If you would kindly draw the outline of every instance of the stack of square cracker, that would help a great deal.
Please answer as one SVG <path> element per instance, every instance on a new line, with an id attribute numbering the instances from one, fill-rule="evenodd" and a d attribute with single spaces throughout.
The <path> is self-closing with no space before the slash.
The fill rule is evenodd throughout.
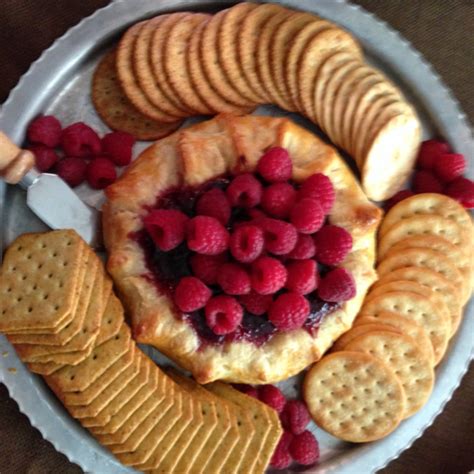
<path id="1" fill-rule="evenodd" d="M 471 295 L 473 283 L 473 240 L 474 230 L 471 217 L 459 203 L 441 194 L 427 193 L 413 196 L 398 203 L 388 212 L 379 230 L 378 254 L 379 264 L 377 270 L 380 278 L 369 291 L 353 327 L 336 341 L 332 348 L 332 354 L 315 365 L 309 372 L 305 381 L 305 398 L 316 422 L 331 433 L 349 441 L 368 441 L 386 435 L 396 427 L 399 421 L 412 415 L 422 408 L 431 394 L 435 376 L 434 369 L 446 352 L 450 338 L 456 333 L 462 319 L 463 307 Z M 338 395 L 335 377 L 341 364 L 347 368 L 345 389 L 339 400 L 346 409 L 337 411 L 325 393 L 330 387 L 333 395 Z M 373 362 L 370 358 L 377 359 L 384 366 L 386 387 L 375 379 L 375 371 L 367 377 L 369 368 Z M 347 388 L 352 381 L 349 372 L 358 372 L 357 388 L 363 395 L 358 397 L 355 387 Z M 397 388 L 387 389 L 389 378 L 398 379 L 402 394 L 401 401 Z M 376 432 L 370 423 L 373 418 L 386 425 L 387 429 Z M 372 394 L 376 394 L 376 406 L 373 406 Z M 325 416 L 329 410 L 334 416 Z M 361 353 L 365 353 L 365 359 L 361 358 Z"/>
<path id="2" fill-rule="evenodd" d="M 20 357 L 32 371 L 43 375 L 46 382 L 70 413 L 124 464 L 145 472 L 166 473 L 231 473 L 264 472 L 281 435 L 281 428 L 277 413 L 273 409 L 225 384 L 217 382 L 205 388 L 175 372 L 168 376 L 136 346 L 124 318 L 124 309 L 112 289 L 112 284 L 97 256 L 74 231 L 65 230 L 39 234 L 26 234 L 18 238 L 7 250 L 0 275 L 0 328 L 14 345 Z"/>

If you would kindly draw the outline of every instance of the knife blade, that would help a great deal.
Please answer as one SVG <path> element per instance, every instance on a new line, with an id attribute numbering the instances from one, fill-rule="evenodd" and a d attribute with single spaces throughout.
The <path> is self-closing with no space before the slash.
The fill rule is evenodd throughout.
<path id="1" fill-rule="evenodd" d="M 57 175 L 45 173 L 39 173 L 34 167 L 34 158 L 29 150 L 22 150 L 12 143 L 8 137 L 0 131 L 0 174 L 7 183 L 18 184 L 27 191 L 27 206 L 47 225 L 53 229 L 74 229 L 90 245 L 95 248 L 99 247 L 101 242 L 100 225 L 100 212 L 96 209 L 86 205 L 66 183 Z"/>

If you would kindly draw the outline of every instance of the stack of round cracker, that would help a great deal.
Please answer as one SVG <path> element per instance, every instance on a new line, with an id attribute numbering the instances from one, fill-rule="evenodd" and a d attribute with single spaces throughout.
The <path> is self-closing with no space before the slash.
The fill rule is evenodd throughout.
<path id="1" fill-rule="evenodd" d="M 335 342 L 332 348 L 332 354 L 315 365 L 305 378 L 305 398 L 316 422 L 323 428 L 342 439 L 358 442 L 376 439 L 387 434 L 403 419 L 417 412 L 428 400 L 434 384 L 434 368 L 441 360 L 447 349 L 449 340 L 455 333 L 461 322 L 463 307 L 472 293 L 473 236 L 474 232 L 471 217 L 459 203 L 443 195 L 430 193 L 413 196 L 395 205 L 387 214 L 379 230 L 378 256 L 379 260 L 378 270 L 379 278 L 368 293 L 352 328 Z M 374 363 L 369 358 L 376 358 L 401 385 L 403 402 L 400 411 L 387 409 L 386 404 L 393 399 L 395 391 L 391 388 L 391 398 L 383 386 L 378 386 L 378 403 L 371 400 L 375 377 L 358 377 L 356 387 L 344 381 L 351 376 L 338 373 L 334 365 L 358 366 L 358 372 L 363 373 Z M 382 434 L 373 432 L 373 426 L 367 423 L 374 416 L 380 417 L 380 409 L 383 405 L 392 422 Z M 362 360 L 359 353 L 364 353 L 369 359 Z M 359 398 L 357 391 L 367 395 Z M 384 426 L 388 421 L 383 417 Z"/>
<path id="2" fill-rule="evenodd" d="M 296 11 L 273 4 L 240 3 L 214 15 L 185 12 L 160 15 L 133 25 L 122 36 L 116 52 L 105 57 L 97 69 L 93 83 L 93 101 L 101 117 L 112 128 L 133 132 L 138 138 L 159 138 L 174 131 L 185 117 L 221 113 L 246 113 L 265 103 L 275 104 L 289 111 L 298 111 L 320 126 L 332 142 L 352 155 L 361 171 L 363 187 L 370 199 L 385 200 L 398 190 L 412 169 L 420 140 L 420 125 L 414 110 L 407 102 L 398 88 L 377 70 L 365 63 L 361 47 L 349 33 L 332 23 L 309 13 Z M 111 59 L 115 57 L 115 71 L 111 71 Z M 134 109 L 131 119 L 128 113 Z"/>

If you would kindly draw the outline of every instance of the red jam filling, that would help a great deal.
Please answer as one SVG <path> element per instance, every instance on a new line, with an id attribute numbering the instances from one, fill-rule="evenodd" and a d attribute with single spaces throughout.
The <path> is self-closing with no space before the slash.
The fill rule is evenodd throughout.
<path id="1" fill-rule="evenodd" d="M 145 229 L 133 234 L 134 240 L 138 243 L 144 252 L 146 264 L 149 271 L 146 277 L 150 279 L 160 292 L 168 294 L 171 302 L 176 287 L 181 278 L 192 275 L 189 260 L 193 253 L 187 246 L 185 242 L 170 251 L 161 251 L 155 244 Z M 175 306 L 176 316 L 189 324 L 194 330 L 200 341 L 200 348 L 236 341 L 246 341 L 260 346 L 270 340 L 279 331 L 266 315 L 258 316 L 250 313 L 244 309 L 242 321 L 235 331 L 229 334 L 217 335 L 210 328 L 206 322 L 204 309 L 199 310 L 188 313 L 184 313 Z M 195 205 L 198 198 L 205 192 L 215 187 L 225 189 L 232 179 L 227 177 L 223 177 L 208 182 L 198 187 L 189 187 L 178 189 L 172 189 L 160 196 L 155 208 L 164 209 L 178 209 L 192 218 L 195 214 Z M 310 306 L 309 314 L 302 326 L 312 337 L 316 335 L 323 319 L 340 307 L 340 303 L 323 301 L 314 291 L 305 296 Z M 230 231 L 236 222 L 247 221 L 251 219 L 246 210 L 242 208 L 233 208 L 227 227 Z M 216 285 L 210 287 L 214 296 L 222 294 L 220 287 Z M 322 276 L 328 271 L 327 267 L 319 264 L 319 272 Z"/>

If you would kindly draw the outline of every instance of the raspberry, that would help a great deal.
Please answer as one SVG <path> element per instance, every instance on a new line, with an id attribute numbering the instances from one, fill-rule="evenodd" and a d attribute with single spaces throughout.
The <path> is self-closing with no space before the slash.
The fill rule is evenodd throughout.
<path id="1" fill-rule="evenodd" d="M 251 289 L 251 285 L 250 278 L 246 270 L 240 265 L 233 263 L 225 263 L 218 271 L 217 278 L 217 282 L 225 293 L 229 295 L 241 295 L 249 293 Z"/>
<path id="2" fill-rule="evenodd" d="M 356 290 L 354 278 L 350 272 L 344 268 L 340 267 L 332 270 L 325 275 L 319 282 L 319 286 L 317 291 L 320 298 L 325 301 L 330 302 L 341 302 L 346 301 L 352 298 L 356 295 Z"/>
<path id="3" fill-rule="evenodd" d="M 61 137 L 61 131 L 62 127 L 59 121 L 54 116 L 40 116 L 33 120 L 28 126 L 27 135 L 29 141 L 45 145 L 51 148 L 57 147 L 59 145 Z"/>
<path id="4" fill-rule="evenodd" d="M 265 188 L 262 195 L 261 206 L 265 212 L 274 217 L 283 219 L 288 217 L 293 206 L 296 200 L 296 196 L 297 194 L 294 188 L 288 183 L 275 183 Z"/>
<path id="5" fill-rule="evenodd" d="M 213 285 L 217 283 L 217 276 L 218 272 L 221 267 L 227 260 L 225 254 L 215 255 L 210 255 L 194 254 L 190 259 L 190 263 L 193 274 L 200 279 L 205 283 L 209 285 Z"/>
<path id="6" fill-rule="evenodd" d="M 451 153 L 447 153 L 438 157 L 434 164 L 434 170 L 436 175 L 441 181 L 446 183 L 451 181 L 461 176 L 464 172 L 466 168 L 466 162 L 464 156 L 461 154 Z"/>
<path id="7" fill-rule="evenodd" d="M 240 262 L 248 263 L 253 261 L 261 255 L 265 243 L 263 230 L 257 226 L 251 225 L 244 225 L 237 228 L 230 236 L 230 251 L 233 257 Z"/>
<path id="8" fill-rule="evenodd" d="M 288 274 L 285 288 L 296 293 L 304 295 L 316 290 L 318 280 L 317 265 L 314 260 L 306 259 L 304 260 L 298 260 L 287 265 L 287 272 Z"/>
<path id="9" fill-rule="evenodd" d="M 433 169 L 435 161 L 443 154 L 450 152 L 448 143 L 432 139 L 422 142 L 418 155 L 417 162 L 417 168 L 429 171 Z"/>
<path id="10" fill-rule="evenodd" d="M 300 233 L 307 234 L 313 233 L 319 230 L 323 224 L 325 216 L 322 208 L 318 201 L 310 198 L 303 198 L 291 209 L 290 218 L 291 222 Z"/>
<path id="11" fill-rule="evenodd" d="M 327 265 L 336 265 L 343 261 L 352 248 L 353 240 L 351 234 L 341 227 L 333 225 L 325 225 L 315 234 L 314 239 L 316 247 L 316 258 L 318 262 Z"/>
<path id="12" fill-rule="evenodd" d="M 86 177 L 87 175 L 87 180 L 90 186 L 95 189 L 103 189 L 110 185 L 116 180 L 117 176 L 116 170 L 114 164 L 106 157 L 101 156 L 96 158 L 90 162 L 87 166 Z"/>
<path id="13" fill-rule="evenodd" d="M 101 151 L 101 142 L 99 137 L 94 130 L 83 122 L 77 122 L 67 127 L 62 131 L 61 140 L 61 145 L 64 151 L 68 155 L 78 157 L 90 157 L 98 155 Z"/>
<path id="14" fill-rule="evenodd" d="M 264 385 L 259 388 L 258 394 L 259 392 L 258 398 L 264 403 L 270 406 L 280 414 L 286 404 L 286 400 L 282 392 L 276 386 L 272 385 Z"/>
<path id="15" fill-rule="evenodd" d="M 283 255 L 292 251 L 296 244 L 299 235 L 293 225 L 284 221 L 270 218 L 259 218 L 256 222 L 260 228 L 264 231 L 265 245 L 266 250 L 276 255 Z"/>
<path id="16" fill-rule="evenodd" d="M 243 393 L 256 399 L 258 399 L 258 392 L 256 388 L 250 385 L 244 384 L 233 384 L 233 387 Z"/>
<path id="17" fill-rule="evenodd" d="M 29 149 L 35 157 L 35 163 L 38 170 L 42 172 L 46 172 L 52 168 L 56 163 L 60 159 L 54 149 L 48 147 L 40 144 L 30 146 Z"/>
<path id="18" fill-rule="evenodd" d="M 287 150 L 280 147 L 273 147 L 263 154 L 257 165 L 257 172 L 268 182 L 274 183 L 277 182 L 284 182 L 292 178 L 292 162 Z"/>
<path id="19" fill-rule="evenodd" d="M 228 223 L 231 213 L 231 206 L 224 191 L 218 188 L 213 188 L 202 195 L 198 200 L 196 206 L 196 213 L 199 215 L 203 215 L 213 217 L 219 220 L 224 226 Z"/>
<path id="20" fill-rule="evenodd" d="M 263 191 L 261 183 L 251 174 L 249 173 L 240 175 L 234 178 L 227 188 L 226 193 L 231 205 L 235 207 L 237 206 L 247 208 L 254 207 L 260 203 Z"/>
<path id="21" fill-rule="evenodd" d="M 292 259 L 299 260 L 306 259 L 314 257 L 316 250 L 315 244 L 313 239 L 310 235 L 302 234 L 298 234 L 298 239 L 296 243 L 295 247 L 290 253 L 285 256 Z"/>
<path id="22" fill-rule="evenodd" d="M 268 315 L 269 320 L 275 325 L 278 330 L 283 331 L 288 331 L 301 328 L 303 324 L 309 315 L 310 311 L 310 307 L 309 303 L 305 297 L 299 294 L 291 292 L 280 294 L 272 304 L 269 310 Z"/>
<path id="23" fill-rule="evenodd" d="M 319 458 L 319 446 L 317 441 L 313 434 L 309 431 L 305 431 L 298 435 L 294 436 L 289 446 L 289 450 L 290 454 L 296 462 L 302 465 L 307 465 L 314 464 Z"/>
<path id="24" fill-rule="evenodd" d="M 257 293 L 263 295 L 270 295 L 275 293 L 283 287 L 286 281 L 287 276 L 287 272 L 283 264 L 278 260 L 271 257 L 264 256 L 259 258 L 254 262 L 252 263 L 251 270 L 251 285 L 253 290 Z"/>
<path id="25" fill-rule="evenodd" d="M 242 321 L 243 313 L 242 307 L 240 305 L 234 297 L 224 295 L 220 295 L 210 299 L 205 308 L 205 315 L 207 323 L 210 328 L 215 334 L 220 335 L 228 334 L 235 331 Z"/>
<path id="26" fill-rule="evenodd" d="M 474 207 L 474 182 L 464 177 L 460 177 L 449 183 L 446 188 L 445 193 L 452 198 L 460 202 L 464 207 L 469 209 Z"/>
<path id="27" fill-rule="evenodd" d="M 222 224 L 215 218 L 207 216 L 196 216 L 188 222 L 186 231 L 188 247 L 195 252 L 206 255 L 217 255 L 223 252 L 228 248 L 229 234 Z"/>
<path id="28" fill-rule="evenodd" d="M 420 170 L 415 173 L 413 178 L 412 185 L 413 188 L 416 193 L 442 193 L 442 185 L 440 181 L 432 173 L 428 171 Z"/>
<path id="29" fill-rule="evenodd" d="M 301 185 L 298 195 L 299 199 L 310 198 L 319 202 L 325 214 L 329 213 L 335 201 L 335 191 L 331 181 L 325 174 L 318 173 L 308 177 Z"/>
<path id="30" fill-rule="evenodd" d="M 74 157 L 66 157 L 58 162 L 56 166 L 56 172 L 70 187 L 75 187 L 81 184 L 84 180 L 86 176 L 86 172 L 87 164 L 82 159 Z"/>
<path id="31" fill-rule="evenodd" d="M 191 312 L 196 311 L 204 307 L 212 296 L 212 292 L 202 281 L 195 277 L 182 277 L 175 290 L 174 301 L 180 310 L 184 312 Z"/>
<path id="32" fill-rule="evenodd" d="M 290 431 L 293 434 L 297 435 L 303 432 L 310 421 L 310 416 L 306 406 L 303 401 L 297 400 L 289 400 L 286 404 L 280 416 L 283 428 Z"/>
<path id="33" fill-rule="evenodd" d="M 248 210 L 248 216 L 252 219 L 259 219 L 267 216 L 266 215 L 262 210 L 256 208 L 252 208 Z"/>
<path id="34" fill-rule="evenodd" d="M 242 392 L 248 396 L 252 397 L 256 399 L 258 399 L 258 392 L 256 388 L 252 387 L 250 387 L 250 388 Z"/>
<path id="35" fill-rule="evenodd" d="M 116 131 L 106 134 L 102 139 L 102 151 L 109 156 L 116 166 L 125 166 L 129 164 L 132 158 L 132 148 L 136 141 L 134 136 L 125 132 Z"/>
<path id="36" fill-rule="evenodd" d="M 396 193 L 396 194 L 386 201 L 385 206 L 385 210 L 387 211 L 397 204 L 397 203 L 414 195 L 413 191 L 407 190 L 402 190 Z"/>
<path id="37" fill-rule="evenodd" d="M 157 209 L 148 214 L 143 220 L 145 228 L 155 244 L 161 251 L 169 251 L 175 248 L 184 241 L 186 224 L 189 219 L 185 214 L 178 210 L 166 209 Z"/>
<path id="38" fill-rule="evenodd" d="M 259 316 L 265 314 L 268 310 L 273 300 L 272 295 L 261 295 L 252 291 L 250 294 L 240 296 L 239 300 L 243 307 L 251 314 Z"/>
<path id="39" fill-rule="evenodd" d="M 291 442 L 293 438 L 292 434 L 288 432 L 283 432 L 283 433 L 276 448 L 270 461 L 271 466 L 277 469 L 283 469 L 287 468 L 291 464 L 292 460 L 291 456 L 289 452 L 289 447 Z"/>

